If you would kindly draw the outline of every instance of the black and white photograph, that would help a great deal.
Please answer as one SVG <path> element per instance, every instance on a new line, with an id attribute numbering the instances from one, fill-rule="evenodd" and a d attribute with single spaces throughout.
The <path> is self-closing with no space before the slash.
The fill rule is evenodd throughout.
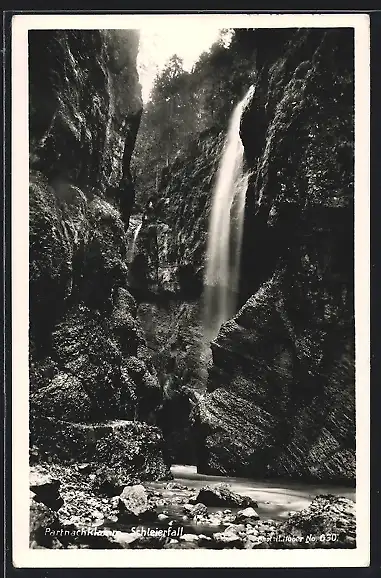
<path id="1" fill-rule="evenodd" d="M 17 45 L 21 73 L 13 69 L 14 164 L 13 171 L 13 216 L 14 320 L 13 400 L 14 476 L 14 535 L 24 549 L 16 561 L 63 566 L 82 560 L 102 566 L 171 565 L 284 565 L 317 565 L 335 554 L 330 565 L 368 564 L 368 322 L 369 228 L 368 223 L 369 23 L 365 15 L 208 15 L 81 16 L 20 16 L 24 40 Z"/>

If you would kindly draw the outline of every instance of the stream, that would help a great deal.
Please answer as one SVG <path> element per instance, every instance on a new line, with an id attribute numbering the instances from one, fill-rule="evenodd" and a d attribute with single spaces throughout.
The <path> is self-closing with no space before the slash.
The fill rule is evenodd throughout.
<path id="1" fill-rule="evenodd" d="M 198 474 L 196 466 L 186 465 L 173 465 L 171 469 L 173 476 L 173 485 L 178 484 L 179 488 L 167 488 L 167 482 L 148 482 L 144 484 L 148 491 L 154 492 L 158 499 L 157 513 L 164 513 L 169 517 L 165 520 L 154 523 L 155 528 L 166 527 L 172 524 L 174 528 L 182 525 L 184 533 L 200 534 L 209 535 L 222 530 L 221 524 L 206 524 L 193 521 L 184 517 L 183 506 L 185 502 L 184 498 L 189 496 L 189 489 L 196 491 L 202 487 L 208 485 L 212 487 L 222 482 L 229 484 L 231 491 L 253 498 L 258 504 L 256 510 L 261 520 L 271 520 L 278 521 L 285 520 L 291 511 L 299 511 L 307 507 L 318 494 L 331 494 L 355 500 L 356 491 L 354 487 L 319 484 L 310 484 L 287 480 L 254 480 L 242 478 L 210 475 Z M 241 508 L 221 507 L 208 507 L 209 513 L 218 512 L 227 508 L 234 514 Z M 119 523 L 105 525 L 123 531 L 131 531 L 131 524 L 126 525 Z M 140 527 L 151 527 L 152 525 L 141 524 Z M 164 499 L 165 504 L 160 505 L 160 498 Z M 180 488 L 185 485 L 188 489 Z"/>

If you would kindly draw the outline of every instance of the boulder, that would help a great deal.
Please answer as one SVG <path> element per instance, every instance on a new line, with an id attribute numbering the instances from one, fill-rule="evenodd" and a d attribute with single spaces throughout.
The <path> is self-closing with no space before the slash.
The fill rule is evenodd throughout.
<path id="1" fill-rule="evenodd" d="M 163 438 L 159 429 L 142 422 L 123 420 L 111 420 L 106 422 L 90 423 L 85 424 L 62 421 L 51 418 L 38 418 L 39 427 L 33 429 L 33 437 L 37 439 L 40 450 L 64 463 L 69 463 L 74 460 L 80 462 L 91 462 L 98 465 L 94 479 L 94 490 L 105 481 L 106 486 L 105 495 L 113 495 L 112 486 L 116 487 L 118 493 L 128 484 L 146 480 L 169 480 L 172 475 L 165 455 Z"/>
<path id="2" fill-rule="evenodd" d="M 232 491 L 227 484 L 221 483 L 213 487 L 207 486 L 200 489 L 193 497 L 189 499 L 189 503 L 192 504 L 202 503 L 206 506 L 220 506 L 243 507 L 257 507 L 258 505 L 253 499 L 247 496 L 243 496 Z"/>
<path id="3" fill-rule="evenodd" d="M 259 515 L 257 513 L 252 507 L 248 507 L 238 512 L 236 518 L 236 522 L 240 523 L 241 522 L 249 523 L 259 519 Z"/>
<path id="4" fill-rule="evenodd" d="M 155 516 L 155 510 L 149 505 L 147 492 L 143 485 L 134 485 L 125 487 L 122 493 L 119 497 L 119 501 L 118 505 L 120 514 L 118 519 L 125 521 L 134 521 L 153 520 Z"/>
<path id="5" fill-rule="evenodd" d="M 200 516 L 205 516 L 207 513 L 207 506 L 202 503 L 198 503 L 194 505 L 192 513 L 193 517 Z"/>
<path id="6" fill-rule="evenodd" d="M 226 548 L 239 548 L 239 549 L 243 548 L 244 542 L 243 538 L 233 531 L 229 529 L 229 531 L 225 530 L 224 532 L 213 533 L 213 541 L 214 545 L 217 549 Z"/>
<path id="7" fill-rule="evenodd" d="M 286 536 L 297 539 L 301 539 L 300 547 L 317 548 L 356 548 L 356 512 L 355 503 L 349 499 L 328 494 L 315 497 L 309 506 L 305 509 L 299 512 L 292 513 L 285 522 L 281 523 L 277 528 L 277 534 L 280 536 Z M 308 535 L 312 535 L 316 539 L 307 543 L 304 538 Z"/>
<path id="8" fill-rule="evenodd" d="M 205 516 L 207 513 L 207 507 L 205 504 L 201 503 L 196 503 L 195 505 L 191 504 L 188 503 L 183 506 L 183 510 L 186 514 L 188 516 L 193 518 L 197 516 Z"/>

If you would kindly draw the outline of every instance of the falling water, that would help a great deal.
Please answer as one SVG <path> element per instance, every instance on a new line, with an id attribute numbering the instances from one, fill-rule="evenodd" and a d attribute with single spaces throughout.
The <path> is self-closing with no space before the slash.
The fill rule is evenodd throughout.
<path id="1" fill-rule="evenodd" d="M 128 250 L 128 262 L 132 264 L 133 258 L 134 260 L 136 244 L 139 233 L 142 226 L 142 222 L 139 222 L 134 232 L 134 234 Z"/>
<path id="2" fill-rule="evenodd" d="M 238 289 L 245 202 L 249 174 L 244 172 L 244 150 L 240 137 L 240 124 L 242 113 L 253 95 L 253 85 L 244 97 L 236 106 L 231 116 L 213 193 L 211 214 L 209 225 L 206 266 L 204 282 L 204 322 L 205 336 L 208 341 L 215 338 L 222 323 L 234 316 Z"/>

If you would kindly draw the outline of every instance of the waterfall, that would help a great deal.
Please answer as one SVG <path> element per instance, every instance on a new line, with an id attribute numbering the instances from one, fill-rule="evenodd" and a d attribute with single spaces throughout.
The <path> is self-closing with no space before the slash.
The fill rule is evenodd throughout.
<path id="1" fill-rule="evenodd" d="M 129 246 L 128 255 L 128 263 L 132 263 L 133 260 L 135 255 L 135 249 L 137 240 L 140 230 L 142 226 L 142 222 L 140 221 L 136 227 L 134 233 L 132 240 Z"/>
<path id="2" fill-rule="evenodd" d="M 209 341 L 215 338 L 221 325 L 235 314 L 236 303 L 238 290 L 245 203 L 249 174 L 244 171 L 244 149 L 240 137 L 240 124 L 242 113 L 253 95 L 254 87 L 252 86 L 244 97 L 235 107 L 231 116 L 213 191 L 207 246 L 206 264 L 204 280 L 204 323 L 205 337 Z"/>

